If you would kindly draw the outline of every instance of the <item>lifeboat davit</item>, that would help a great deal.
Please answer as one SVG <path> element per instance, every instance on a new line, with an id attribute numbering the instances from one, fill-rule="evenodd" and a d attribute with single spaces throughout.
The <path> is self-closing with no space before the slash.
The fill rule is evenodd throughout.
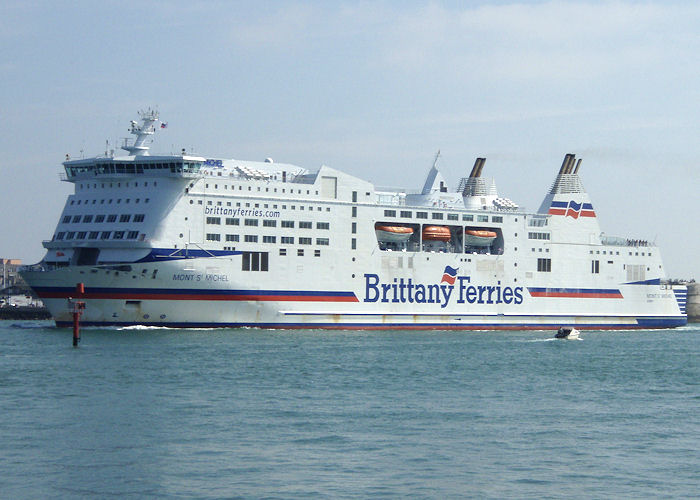
<path id="1" fill-rule="evenodd" d="M 465 232 L 465 244 L 471 246 L 490 246 L 497 236 L 497 233 L 493 231 L 483 230 L 474 230 L 466 229 Z"/>
<path id="2" fill-rule="evenodd" d="M 448 227 L 440 226 L 427 226 L 423 228 L 422 235 L 423 240 L 438 241 L 449 241 L 451 237 L 450 229 Z"/>
<path id="3" fill-rule="evenodd" d="M 400 226 L 390 226 L 378 225 L 374 227 L 379 242 L 404 242 L 408 240 L 414 232 L 412 228 Z"/>

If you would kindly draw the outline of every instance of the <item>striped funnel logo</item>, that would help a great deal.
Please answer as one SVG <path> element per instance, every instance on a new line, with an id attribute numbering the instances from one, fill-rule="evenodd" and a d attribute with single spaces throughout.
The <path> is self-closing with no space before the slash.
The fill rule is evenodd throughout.
<path id="1" fill-rule="evenodd" d="M 596 217 L 596 216 L 591 203 L 578 203 L 571 199 L 569 202 L 559 201 L 553 201 L 548 212 L 551 215 L 558 215 L 569 216 L 575 219 L 582 217 Z"/>
<path id="2" fill-rule="evenodd" d="M 451 285 L 454 285 L 457 273 L 459 268 L 453 268 L 449 266 L 446 266 L 442 278 L 441 283 L 447 283 Z"/>

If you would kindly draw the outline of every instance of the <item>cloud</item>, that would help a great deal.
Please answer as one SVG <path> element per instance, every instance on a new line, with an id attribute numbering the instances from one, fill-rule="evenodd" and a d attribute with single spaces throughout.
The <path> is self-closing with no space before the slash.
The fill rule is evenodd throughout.
<path id="1" fill-rule="evenodd" d="M 591 79 L 655 66 L 669 60 L 682 59 L 696 52 L 698 41 L 694 27 L 700 11 L 695 5 L 685 5 L 620 2 L 586 3 L 548 2 L 544 3 L 516 3 L 501 5 L 485 5 L 453 11 L 435 4 L 399 15 L 385 39 L 381 52 L 381 63 L 406 72 L 424 71 L 429 67 L 441 72 L 434 76 L 468 75 L 472 78 L 506 78 L 520 80 L 548 78 L 561 82 L 576 79 Z"/>

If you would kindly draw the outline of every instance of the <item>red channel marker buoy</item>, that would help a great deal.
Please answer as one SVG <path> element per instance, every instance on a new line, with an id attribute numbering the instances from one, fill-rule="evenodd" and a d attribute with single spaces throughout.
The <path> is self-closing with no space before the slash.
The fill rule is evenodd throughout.
<path id="1" fill-rule="evenodd" d="M 84 301 L 74 301 L 70 301 L 73 307 L 72 313 L 73 319 L 73 346 L 77 347 L 80 341 L 80 318 L 84 309 L 85 309 L 86 305 Z M 76 283 L 76 292 L 79 298 L 84 295 L 84 283 Z"/>

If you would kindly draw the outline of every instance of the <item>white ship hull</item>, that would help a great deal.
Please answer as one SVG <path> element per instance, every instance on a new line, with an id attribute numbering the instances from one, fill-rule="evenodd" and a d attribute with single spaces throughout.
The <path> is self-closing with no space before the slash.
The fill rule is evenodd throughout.
<path id="1" fill-rule="evenodd" d="M 75 193 L 69 196 L 42 262 L 21 274 L 49 309 L 60 327 L 72 323 L 68 298 L 85 302 L 83 325 L 145 325 L 179 327 L 224 327 L 378 329 L 555 329 L 562 326 L 602 329 L 662 328 L 685 325 L 685 287 L 666 284 L 659 248 L 640 240 L 603 238 L 590 200 L 573 168 L 573 156 L 569 154 L 537 213 L 520 212 L 512 201 L 499 197 L 493 184 L 480 177 L 485 160 L 479 158 L 463 188 L 450 192 L 434 164 L 420 193 L 378 191 L 372 183 L 324 166 L 314 174 L 289 164 L 213 159 L 186 155 L 149 157 L 146 145 L 157 124 L 156 112 L 142 113 L 143 125 L 131 124 L 137 141 L 125 147 L 131 156 L 91 158 L 65 161 L 66 181 L 75 184 Z M 464 234 L 476 227 L 495 237 L 478 247 Z M 411 234 L 398 237 L 376 228 L 403 227 Z M 84 293 L 75 292 L 77 283 L 84 284 Z"/>
<path id="2" fill-rule="evenodd" d="M 687 319 L 679 313 L 676 293 L 682 288 L 657 283 L 624 285 L 614 289 L 551 289 L 548 296 L 537 287 L 505 287 L 497 285 L 471 285 L 473 280 L 457 279 L 454 285 L 442 283 L 429 289 L 419 287 L 422 273 L 401 274 L 394 294 L 393 288 L 384 293 L 381 285 L 387 281 L 393 285 L 395 272 L 379 279 L 380 274 L 366 273 L 356 282 L 356 286 L 345 288 L 322 286 L 335 280 L 314 280 L 311 271 L 304 282 L 308 286 L 293 288 L 262 280 L 254 285 L 245 281 L 239 270 L 239 258 L 216 259 L 217 274 L 206 273 L 213 263 L 208 259 L 192 259 L 170 263 L 131 265 L 129 271 L 87 267 L 26 274 L 60 327 L 72 324 L 68 299 L 85 301 L 86 307 L 82 320 L 83 325 L 144 325 L 178 327 L 237 327 L 355 329 L 450 329 L 471 330 L 550 329 L 565 325 L 583 329 L 631 329 L 666 328 L 684 325 Z M 85 294 L 75 292 L 76 283 L 85 283 Z M 157 268 L 157 278 L 151 277 Z"/>

